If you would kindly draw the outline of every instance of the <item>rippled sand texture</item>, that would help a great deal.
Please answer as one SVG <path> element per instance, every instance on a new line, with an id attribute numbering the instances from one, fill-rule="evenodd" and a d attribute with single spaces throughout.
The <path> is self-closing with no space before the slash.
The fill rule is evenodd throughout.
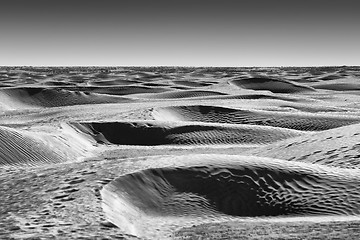
<path id="1" fill-rule="evenodd" d="M 217 155 L 191 155 L 176 159 L 180 162 L 185 158 L 192 158 L 195 162 L 189 166 L 183 167 L 149 169 L 139 172 L 119 177 L 104 187 L 101 193 L 104 200 L 104 210 L 115 224 L 129 230 L 134 234 L 146 236 L 147 223 L 153 226 L 156 217 L 202 218 L 215 220 L 225 215 L 253 217 L 258 216 L 317 215 L 350 215 L 359 214 L 360 208 L 359 184 L 358 171 L 352 171 L 339 168 L 330 168 L 318 165 L 303 164 L 273 159 L 265 159 L 250 157 L 241 157 L 229 155 Z M 142 218 L 151 218 L 151 223 L 142 220 Z"/>
<path id="2" fill-rule="evenodd" d="M 360 67 L 286 68 L 64 68 L 20 68 L 2 67 L 0 73 L 0 239 L 100 239 L 104 237 L 111 239 L 220 239 L 305 239 L 309 238 L 346 239 L 360 239 L 360 104 Z"/>

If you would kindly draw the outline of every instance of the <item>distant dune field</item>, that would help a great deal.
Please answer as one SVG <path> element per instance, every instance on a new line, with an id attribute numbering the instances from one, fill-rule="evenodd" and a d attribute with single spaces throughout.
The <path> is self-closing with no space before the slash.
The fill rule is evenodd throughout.
<path id="1" fill-rule="evenodd" d="M 359 85 L 360 67 L 287 68 L 181 68 L 163 67 L 143 68 L 137 67 L 63 68 L 1 67 L 0 75 L 0 239 L 148 239 L 360 239 L 360 89 Z"/>

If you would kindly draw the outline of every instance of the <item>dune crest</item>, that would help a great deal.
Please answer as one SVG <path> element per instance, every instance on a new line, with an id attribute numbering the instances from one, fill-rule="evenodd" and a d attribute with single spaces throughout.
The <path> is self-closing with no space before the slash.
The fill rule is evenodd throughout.
<path id="1" fill-rule="evenodd" d="M 311 87 L 303 85 L 298 84 L 291 81 L 285 80 L 275 79 L 264 77 L 255 77 L 253 78 L 236 79 L 231 81 L 230 82 L 230 83 L 238 87 L 255 90 L 266 90 L 270 91 L 274 93 L 296 93 L 310 91 L 317 91 Z"/>
<path id="2" fill-rule="evenodd" d="M 21 165 L 30 166 L 35 166 L 52 163 L 58 163 L 66 161 L 61 155 L 57 154 L 50 149 L 47 145 L 33 137 L 32 138 L 30 134 L 6 127 L 0 126 L 0 168 L 2 167 L 23 166 Z"/>
<path id="3" fill-rule="evenodd" d="M 100 94 L 77 91 L 71 91 L 62 89 L 42 88 L 26 88 L 14 88 L 0 89 L 0 98 L 2 101 L 0 107 L 10 110 L 15 109 L 31 108 L 42 107 L 56 107 L 77 105 L 90 104 L 117 103 L 125 103 L 135 101 L 127 98 L 106 95 Z"/>
<path id="4" fill-rule="evenodd" d="M 195 145 L 232 144 L 263 144 L 270 143 L 289 138 L 305 134 L 304 132 L 279 128 L 260 126 L 234 125 L 230 124 L 201 124 L 193 123 L 175 124 L 170 122 L 150 121 L 138 121 L 136 122 L 103 122 L 75 123 L 74 126 L 82 132 L 91 136 L 99 143 L 126 145 L 140 145 L 145 146 L 168 145 Z"/>
<path id="5" fill-rule="evenodd" d="M 294 138 L 285 140 L 252 150 L 246 153 L 251 155 L 267 157 L 274 157 L 286 160 L 313 163 L 343 168 L 360 168 L 360 124 L 356 124 L 315 133 L 303 137 L 299 136 Z"/>
<path id="6" fill-rule="evenodd" d="M 158 120 L 179 121 L 217 122 L 220 123 L 243 124 L 269 126 L 292 129 L 304 131 L 321 131 L 358 123 L 360 122 L 360 117 L 355 116 L 353 117 L 341 115 L 327 114 L 306 114 L 267 112 L 268 111 L 247 110 L 213 106 L 193 105 L 188 106 L 161 107 L 154 108 L 153 113 L 154 118 Z"/>
<path id="7" fill-rule="evenodd" d="M 43 166 L 68 162 L 75 162 L 81 159 L 92 156 L 92 152 L 94 148 L 95 141 L 81 134 L 81 132 L 77 131 L 68 124 L 64 123 L 57 126 L 53 126 L 43 127 L 26 130 L 10 128 L 11 127 L 0 126 L 0 168 L 11 168 L 11 169 Z"/>
<path id="8" fill-rule="evenodd" d="M 337 91 L 359 91 L 360 89 L 360 84 L 352 83 L 329 83 L 327 84 L 322 84 L 314 85 L 312 86 L 316 89 L 323 89 Z"/>
<path id="9" fill-rule="evenodd" d="M 213 91 L 203 91 L 199 90 L 195 91 L 189 90 L 181 90 L 177 91 L 174 91 L 156 94 L 146 95 L 141 95 L 137 97 L 140 97 L 152 99 L 173 99 L 192 98 L 210 97 L 213 96 L 223 96 L 227 94 L 219 92 Z"/>

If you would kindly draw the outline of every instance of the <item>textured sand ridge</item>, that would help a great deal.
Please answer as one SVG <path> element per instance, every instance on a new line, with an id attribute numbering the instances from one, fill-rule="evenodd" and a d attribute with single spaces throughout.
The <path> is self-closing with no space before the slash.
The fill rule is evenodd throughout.
<path id="1" fill-rule="evenodd" d="M 360 124 L 352 125 L 343 127 L 320 132 L 309 135 L 305 137 L 298 137 L 286 140 L 256 149 L 250 151 L 246 154 L 258 156 L 275 157 L 287 160 L 313 163 L 317 163 L 330 166 L 334 166 L 344 168 L 360 168 Z"/>
<path id="2" fill-rule="evenodd" d="M 14 166 L 23 165 L 30 166 L 34 166 L 52 163 L 58 163 L 66 160 L 61 156 L 52 151 L 49 146 L 48 146 L 41 141 L 37 139 L 32 137 L 29 133 L 22 132 L 6 127 L 0 127 L 0 167 Z"/>
<path id="3" fill-rule="evenodd" d="M 77 105 L 90 104 L 113 103 L 120 103 L 131 102 L 132 100 L 120 97 L 116 97 L 112 96 L 93 93 L 76 91 L 71 91 L 63 89 L 30 88 L 9 88 L 0 90 L 0 98 L 2 102 L 0 106 L 6 109 L 12 109 L 38 107 L 55 107 Z"/>
<path id="4" fill-rule="evenodd" d="M 328 83 L 330 84 L 326 84 L 314 85 L 313 87 L 318 89 L 322 89 L 338 91 L 359 91 L 360 89 L 360 84 L 342 83 Z"/>
<path id="5" fill-rule="evenodd" d="M 133 85 L 129 86 L 83 86 L 67 87 L 67 89 L 74 91 L 84 91 L 94 93 L 113 95 L 117 96 L 118 94 L 119 96 L 126 95 L 144 93 L 159 93 L 169 91 L 170 89 L 163 88 L 157 87 L 149 87 L 137 85 Z"/>
<path id="6" fill-rule="evenodd" d="M 311 215 L 316 214 L 322 215 L 333 214 L 337 215 L 348 214 L 358 214 L 360 209 L 359 184 L 358 171 L 343 170 L 316 165 L 303 164 L 272 159 L 265 159 L 250 157 L 243 157 L 220 155 L 191 155 L 185 157 L 194 160 L 194 165 L 185 167 L 152 169 L 122 176 L 105 186 L 101 193 L 104 203 L 104 209 L 111 221 L 121 228 L 131 229 L 132 232 L 138 232 L 137 228 L 142 228 L 141 215 L 162 216 L 196 217 L 203 214 L 209 218 L 216 218 L 216 215 L 247 216 Z M 181 158 L 177 158 L 180 163 Z"/>
<path id="7" fill-rule="evenodd" d="M 0 239 L 360 239 L 360 98 L 359 89 L 360 67 L 266 68 L 116 67 L 0 67 Z"/>
<path id="8" fill-rule="evenodd" d="M 185 86 L 197 88 L 198 87 L 203 87 L 213 85 L 210 83 L 206 82 L 202 82 L 195 80 L 190 81 L 182 80 L 177 80 L 173 82 L 176 84 L 183 85 Z"/>
<path id="9" fill-rule="evenodd" d="M 143 96 L 147 98 L 162 99 L 167 99 L 190 98 L 201 97 L 214 96 L 218 96 L 227 95 L 225 94 L 220 92 L 210 91 L 176 91 L 174 92 L 167 92 L 158 94 L 154 94 L 145 96 Z"/>
<path id="10" fill-rule="evenodd" d="M 264 99 L 273 99 L 286 101 L 293 102 L 297 102 L 304 101 L 304 99 L 296 98 L 295 97 L 279 96 L 267 94 L 244 94 L 240 95 L 230 95 L 215 97 L 213 98 L 222 99 L 245 99 L 249 100 Z"/>
<path id="11" fill-rule="evenodd" d="M 232 80 L 231 83 L 238 87 L 255 90 L 268 90 L 275 93 L 294 93 L 308 91 L 314 91 L 314 89 L 310 87 L 294 83 L 290 81 L 286 80 L 274 79 L 263 77 L 259 77 L 255 78 L 249 78 Z"/>
<path id="12" fill-rule="evenodd" d="M 163 120 L 182 121 L 216 122 L 223 123 L 242 124 L 259 125 L 270 126 L 293 129 L 305 131 L 317 131 L 330 129 L 352 124 L 359 123 L 360 121 L 360 117 L 337 116 L 333 114 L 332 115 L 298 114 L 278 113 L 262 111 L 246 110 L 220 107 L 199 105 L 197 106 L 180 106 L 160 108 L 155 108 L 153 112 L 155 119 Z"/>
<path id="13" fill-rule="evenodd" d="M 122 145 L 141 145 L 150 146 L 172 144 L 190 144 L 194 145 L 209 144 L 261 144 L 270 143 L 305 134 L 301 131 L 287 130 L 278 128 L 241 125 L 221 124 L 203 124 L 201 125 L 194 123 L 182 125 L 152 121 L 146 122 L 103 122 L 87 123 L 73 124 L 83 132 L 93 136 L 96 141 L 100 143 L 110 143 Z"/>
<path id="14" fill-rule="evenodd" d="M 42 166 L 68 162 L 74 162 L 92 155 L 93 145 L 95 141 L 91 138 L 85 137 L 77 132 L 65 122 L 59 126 L 25 130 L 17 130 L 12 128 L 0 126 L 0 168 L 12 169 Z"/>

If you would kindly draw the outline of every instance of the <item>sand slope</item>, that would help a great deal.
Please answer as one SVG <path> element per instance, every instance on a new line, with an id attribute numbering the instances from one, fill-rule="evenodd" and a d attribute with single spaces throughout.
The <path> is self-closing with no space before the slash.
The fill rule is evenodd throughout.
<path id="1" fill-rule="evenodd" d="M 110 220 L 119 227 L 134 234 L 142 234 L 146 236 L 142 219 L 146 215 L 156 221 L 156 217 L 204 217 L 215 220 L 217 215 L 246 216 L 264 216 L 328 214 L 359 214 L 360 198 L 357 193 L 359 189 L 358 171 L 344 170 L 309 164 L 303 164 L 272 159 L 218 155 L 191 155 L 185 157 L 193 159 L 193 164 L 187 167 L 150 169 L 120 177 L 105 186 L 101 192 L 104 204 L 104 210 Z M 181 156 L 176 159 L 181 163 Z"/>
<path id="2" fill-rule="evenodd" d="M 218 96 L 222 96 L 227 94 L 225 94 L 220 92 L 210 91 L 193 91 L 189 90 L 187 91 L 175 91 L 156 94 L 147 95 L 143 96 L 144 98 L 155 99 L 173 99 L 192 98 L 199 97 Z"/>
<path id="3" fill-rule="evenodd" d="M 360 145 L 360 98 L 359 89 L 360 67 L 267 68 L 115 67 L 0 67 L 0 203 L 0 239 L 244 239 L 359 239 L 360 213 L 359 173 Z"/>
<path id="4" fill-rule="evenodd" d="M 270 91 L 274 93 L 293 93 L 309 91 L 315 91 L 313 88 L 306 86 L 294 83 L 290 81 L 286 80 L 279 79 L 275 79 L 264 77 L 256 77 L 254 78 L 249 78 L 232 80 L 230 83 L 236 86 L 247 89 L 258 90 L 266 90 Z"/>
<path id="5" fill-rule="evenodd" d="M 124 103 L 133 101 L 133 100 L 125 98 L 93 93 L 76 91 L 72 91 L 61 89 L 33 88 L 7 88 L 0 90 L 0 96 L 1 102 L 0 107 L 7 110 L 37 107 L 55 107 L 77 105 L 90 104 L 113 103 Z"/>
<path id="6" fill-rule="evenodd" d="M 359 123 L 360 121 L 360 117 L 352 117 L 341 115 L 337 116 L 333 114 L 332 115 L 308 114 L 303 113 L 299 114 L 278 113 L 272 112 L 247 110 L 210 106 L 196 105 L 194 106 L 179 106 L 160 108 L 155 108 L 153 112 L 154 118 L 160 120 L 185 121 L 213 122 L 239 124 L 262 125 L 293 129 L 305 131 L 317 131 L 330 129 L 352 124 Z"/>
<path id="7" fill-rule="evenodd" d="M 139 121 L 137 122 L 95 122 L 74 124 L 79 130 L 92 136 L 97 142 L 101 143 L 125 145 L 141 145 L 148 146 L 180 144 L 189 145 L 216 144 L 261 144 L 270 143 L 289 138 L 305 134 L 304 132 L 270 127 L 249 126 L 245 125 L 219 124 L 206 124 L 186 123 L 183 125 L 165 122 L 151 121 Z"/>
<path id="8" fill-rule="evenodd" d="M 43 127 L 36 127 L 25 130 L 23 129 L 16 129 L 8 127 L 0 126 L 0 169 L 13 169 L 11 170 L 57 164 L 68 162 L 75 162 L 90 156 L 92 155 L 93 148 L 95 141 L 81 134 L 81 132 L 76 131 L 66 123 L 65 124 Z"/>
<path id="9" fill-rule="evenodd" d="M 325 84 L 313 85 L 314 88 L 318 89 L 322 89 L 338 91 L 359 91 L 360 89 L 360 84 L 344 83 L 327 83 L 329 84 Z"/>
<path id="10" fill-rule="evenodd" d="M 252 150 L 245 154 L 260 156 L 275 157 L 287 160 L 313 163 L 317 163 L 330 166 L 334 166 L 344 168 L 360 168 L 360 125 L 358 124 L 352 125 L 312 134 L 305 137 L 297 137 Z"/>
<path id="11" fill-rule="evenodd" d="M 61 156 L 52 151 L 47 145 L 33 137 L 29 134 L 22 132 L 6 127 L 0 127 L 0 167 L 15 166 L 22 165 L 31 166 L 35 166 L 52 163 L 58 163 L 66 160 Z"/>

